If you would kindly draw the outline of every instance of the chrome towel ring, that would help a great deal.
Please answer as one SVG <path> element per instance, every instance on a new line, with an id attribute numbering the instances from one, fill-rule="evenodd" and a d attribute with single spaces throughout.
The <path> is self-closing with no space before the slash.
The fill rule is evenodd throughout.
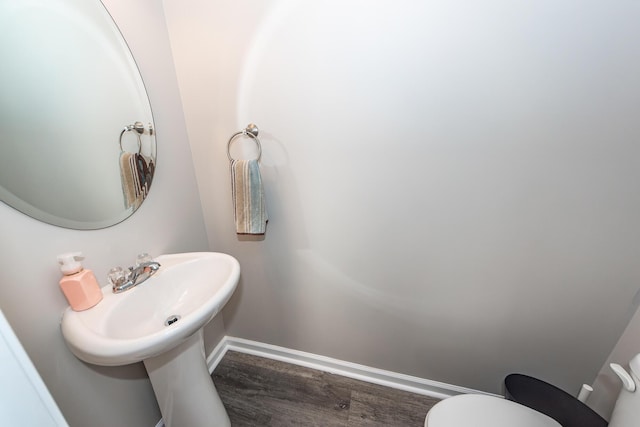
<path id="1" fill-rule="evenodd" d="M 233 134 L 228 142 L 227 148 L 227 152 L 229 160 L 232 161 L 237 160 L 232 158 L 230 151 L 231 145 L 234 139 L 239 136 L 248 136 L 253 139 L 257 146 L 258 154 L 256 160 L 260 161 L 262 152 L 261 144 L 258 137 L 259 131 L 257 125 L 251 123 L 244 129 Z"/>
<path id="2" fill-rule="evenodd" d="M 142 146 L 141 136 L 145 131 L 145 125 L 141 122 L 138 121 L 133 124 L 125 126 L 125 128 L 121 131 L 119 139 L 119 143 L 121 151 L 124 151 L 123 146 L 123 136 L 128 132 L 134 132 L 137 139 L 137 144 L 138 150 L 136 151 L 140 154 Z M 153 129 L 150 123 L 149 126 L 149 134 L 153 136 Z"/>

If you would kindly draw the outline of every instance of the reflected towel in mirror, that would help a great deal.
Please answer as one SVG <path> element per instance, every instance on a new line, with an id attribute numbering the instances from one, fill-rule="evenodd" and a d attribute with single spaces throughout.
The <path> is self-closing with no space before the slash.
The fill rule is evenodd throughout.
<path id="1" fill-rule="evenodd" d="M 126 152 L 122 152 L 120 156 L 120 169 L 125 208 L 133 207 L 134 209 L 138 208 L 147 195 L 150 187 L 154 169 L 154 165 L 152 160 L 138 153 Z"/>

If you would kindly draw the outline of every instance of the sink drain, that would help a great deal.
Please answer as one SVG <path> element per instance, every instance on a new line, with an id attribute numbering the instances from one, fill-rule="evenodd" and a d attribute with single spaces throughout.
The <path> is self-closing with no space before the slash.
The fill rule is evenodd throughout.
<path id="1" fill-rule="evenodd" d="M 180 315 L 171 315 L 164 321 L 165 326 L 169 326 L 174 323 L 178 321 L 181 317 Z"/>

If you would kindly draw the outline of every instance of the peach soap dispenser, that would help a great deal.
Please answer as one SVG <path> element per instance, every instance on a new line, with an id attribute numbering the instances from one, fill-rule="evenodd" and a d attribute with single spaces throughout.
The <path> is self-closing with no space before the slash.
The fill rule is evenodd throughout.
<path id="1" fill-rule="evenodd" d="M 71 308 L 75 311 L 82 311 L 92 307 L 102 300 L 103 296 L 102 292 L 95 276 L 91 270 L 84 269 L 80 261 L 84 258 L 80 252 L 75 252 L 58 255 L 58 261 L 62 272 L 64 276 L 59 283 L 62 291 L 68 301 Z"/>

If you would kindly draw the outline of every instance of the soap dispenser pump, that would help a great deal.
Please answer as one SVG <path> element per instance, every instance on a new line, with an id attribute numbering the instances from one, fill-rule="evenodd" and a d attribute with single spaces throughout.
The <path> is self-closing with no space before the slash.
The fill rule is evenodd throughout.
<path id="1" fill-rule="evenodd" d="M 75 252 L 58 255 L 58 260 L 61 270 L 64 275 L 60 281 L 60 288 L 68 301 L 71 308 L 75 311 L 82 311 L 92 307 L 102 300 L 103 296 L 102 292 L 95 276 L 91 270 L 84 269 L 80 261 L 84 258 L 80 252 Z"/>

